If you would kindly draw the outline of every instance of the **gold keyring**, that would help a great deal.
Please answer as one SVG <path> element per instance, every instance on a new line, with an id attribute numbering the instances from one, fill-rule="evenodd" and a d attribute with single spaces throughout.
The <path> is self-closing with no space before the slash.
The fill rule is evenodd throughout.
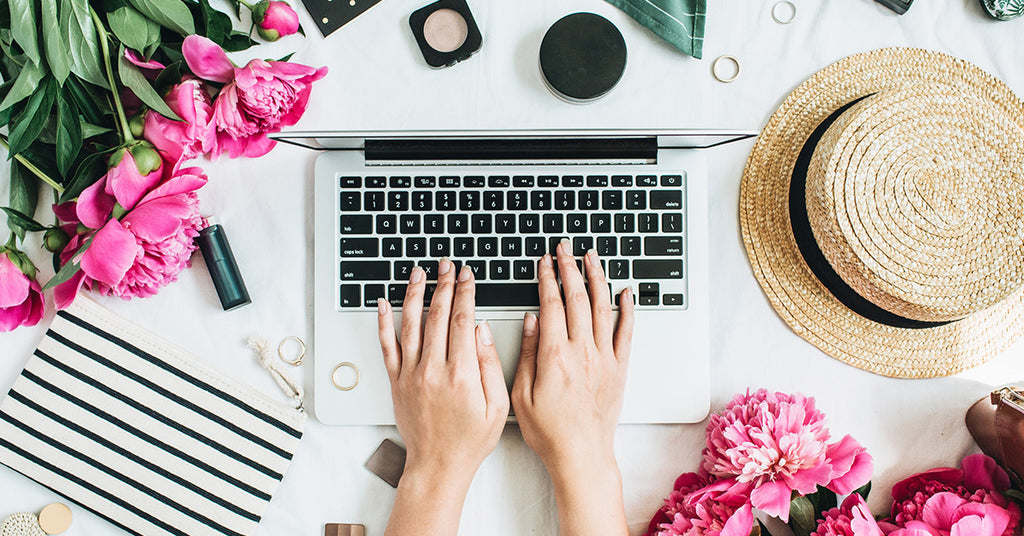
<path id="1" fill-rule="evenodd" d="M 739 78 L 741 71 L 740 63 L 737 58 L 731 55 L 724 55 L 717 58 L 712 65 L 712 71 L 714 78 L 723 83 L 730 83 Z M 719 66 L 724 61 L 731 61 L 736 67 L 736 73 L 730 78 L 726 78 L 719 73 Z"/>
<path id="2" fill-rule="evenodd" d="M 298 366 L 302 364 L 306 351 L 306 346 L 300 338 L 295 336 L 289 336 L 282 340 L 278 348 L 278 353 L 281 360 L 286 363 L 293 366 Z M 284 348 L 287 342 L 292 340 L 296 341 L 300 347 L 300 352 L 297 358 L 293 360 L 287 359 L 284 353 Z"/>
<path id="3" fill-rule="evenodd" d="M 331 380 L 336 388 L 342 391 L 349 391 L 354 389 L 358 384 L 360 380 L 360 371 L 352 362 L 342 362 L 333 369 L 331 373 Z M 338 383 L 336 376 L 337 371 L 343 367 L 347 367 L 352 369 L 356 375 L 355 380 L 350 386 L 343 386 Z"/>
<path id="4" fill-rule="evenodd" d="M 774 21 L 780 24 L 786 25 L 791 23 L 795 20 L 797 12 L 797 7 L 791 0 L 779 0 L 772 8 L 771 14 Z M 788 7 L 791 11 L 791 15 L 787 18 L 779 16 L 779 7 Z"/>

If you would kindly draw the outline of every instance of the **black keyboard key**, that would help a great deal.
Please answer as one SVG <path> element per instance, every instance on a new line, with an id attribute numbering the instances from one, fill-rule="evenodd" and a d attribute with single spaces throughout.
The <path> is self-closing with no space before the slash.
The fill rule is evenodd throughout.
<path id="1" fill-rule="evenodd" d="M 431 192 L 420 191 L 412 192 L 412 209 L 415 211 L 431 211 L 433 206 Z"/>
<path id="2" fill-rule="evenodd" d="M 367 307 L 377 307 L 377 302 L 378 298 L 385 298 L 385 285 L 381 284 L 369 284 L 364 286 L 364 305 Z"/>
<path id="3" fill-rule="evenodd" d="M 407 176 L 394 176 L 389 179 L 390 188 L 411 188 L 412 184 L 412 178 Z"/>
<path id="4" fill-rule="evenodd" d="M 660 296 L 660 287 L 659 283 L 645 283 L 647 282 L 639 284 L 637 289 L 638 293 L 641 297 L 646 296 Z"/>
<path id="5" fill-rule="evenodd" d="M 372 215 L 342 215 L 340 219 L 340 224 L 341 234 L 371 234 L 373 227 Z"/>
<path id="6" fill-rule="evenodd" d="M 384 191 L 373 191 L 371 192 L 364 192 L 363 202 L 365 211 L 377 212 L 385 210 L 385 206 L 386 196 Z"/>
<path id="7" fill-rule="evenodd" d="M 554 204 L 555 210 L 564 211 L 575 209 L 575 194 L 573 191 L 562 190 L 554 192 Z"/>
<path id="8" fill-rule="evenodd" d="M 436 185 L 436 178 L 432 176 L 416 176 L 415 179 L 415 184 L 417 188 L 434 188 Z"/>
<path id="9" fill-rule="evenodd" d="M 608 275 L 609 279 L 629 279 L 629 260 L 610 260 L 608 263 Z"/>
<path id="10" fill-rule="evenodd" d="M 614 217 L 614 225 L 616 233 L 631 233 L 635 232 L 635 218 L 633 214 L 616 214 Z"/>
<path id="11" fill-rule="evenodd" d="M 489 262 L 489 275 L 491 280 L 509 280 L 511 275 L 510 263 L 506 260 L 493 260 Z"/>
<path id="12" fill-rule="evenodd" d="M 532 191 L 530 195 L 531 199 L 531 209 L 536 211 L 541 210 L 551 210 L 552 206 L 551 201 L 551 191 Z"/>
<path id="13" fill-rule="evenodd" d="M 611 233 L 611 214 L 592 214 L 590 218 L 590 223 L 591 233 Z"/>
<path id="14" fill-rule="evenodd" d="M 512 190 L 507 193 L 507 209 L 511 211 L 523 211 L 528 209 L 528 195 L 526 191 L 522 190 Z"/>
<path id="15" fill-rule="evenodd" d="M 631 210 L 646 210 L 647 201 L 647 193 L 643 190 L 631 190 L 626 192 L 625 198 L 626 200 L 626 209 Z"/>
<path id="16" fill-rule="evenodd" d="M 626 256 L 639 256 L 641 253 L 641 244 L 640 237 L 633 236 L 631 237 L 621 237 L 620 242 L 621 255 Z"/>
<path id="17" fill-rule="evenodd" d="M 480 280 L 487 280 L 486 267 L 486 261 L 467 261 L 466 264 L 472 271 L 475 279 Z"/>
<path id="18" fill-rule="evenodd" d="M 356 176 L 344 176 L 340 178 L 340 184 L 341 188 L 348 189 L 358 189 L 362 187 L 362 177 Z"/>
<path id="19" fill-rule="evenodd" d="M 387 181 L 386 177 L 376 176 L 366 177 L 365 182 L 367 188 L 382 189 L 387 186 Z"/>
<path id="20" fill-rule="evenodd" d="M 535 277 L 534 262 L 527 260 L 517 260 L 513 262 L 513 278 L 517 280 L 533 280 Z"/>
<path id="21" fill-rule="evenodd" d="M 443 190 L 441 191 L 437 191 L 435 195 L 435 206 L 437 211 L 452 211 L 456 209 L 456 191 Z"/>
<path id="22" fill-rule="evenodd" d="M 476 211 L 480 210 L 480 191 L 461 191 L 459 195 L 459 206 L 461 211 Z"/>
<path id="23" fill-rule="evenodd" d="M 543 176 L 538 176 L 538 186 L 548 188 L 554 188 L 559 186 L 559 178 L 556 176 L 547 175 Z"/>
<path id="24" fill-rule="evenodd" d="M 424 233 L 429 234 L 444 234 L 444 216 L 433 214 L 431 215 L 424 215 L 423 219 Z"/>
<path id="25" fill-rule="evenodd" d="M 426 279 L 432 281 L 436 280 L 437 276 L 439 262 L 436 260 L 424 260 L 418 262 L 418 266 L 423 269 Z"/>
<path id="26" fill-rule="evenodd" d="M 376 234 L 397 234 L 397 216 L 392 214 L 376 215 Z"/>
<path id="27" fill-rule="evenodd" d="M 489 211 L 500 211 L 504 210 L 504 194 L 500 191 L 484 191 L 483 209 Z"/>
<path id="28" fill-rule="evenodd" d="M 394 258 L 402 256 L 402 244 L 403 242 L 401 238 L 386 238 L 382 240 L 382 257 Z"/>
<path id="29" fill-rule="evenodd" d="M 494 237 L 482 237 L 478 239 L 478 256 L 483 257 L 497 257 L 499 252 L 498 249 L 498 239 Z"/>
<path id="30" fill-rule="evenodd" d="M 485 183 L 485 178 L 482 176 L 466 176 L 463 181 L 464 186 L 470 188 L 480 188 L 484 187 Z"/>
<path id="31" fill-rule="evenodd" d="M 682 214 L 676 213 L 666 213 L 662 215 L 662 232 L 682 232 L 682 227 L 683 223 Z"/>
<path id="32" fill-rule="evenodd" d="M 617 239 L 613 236 L 603 236 L 597 237 L 596 244 L 596 250 L 600 257 L 605 257 L 613 256 L 617 255 Z"/>
<path id="33" fill-rule="evenodd" d="M 620 305 L 621 293 L 620 294 L 616 294 L 614 298 L 614 303 L 615 307 Z M 633 293 L 632 296 L 632 301 L 634 305 L 637 303 L 637 298 L 635 293 Z"/>
<path id="34" fill-rule="evenodd" d="M 598 175 L 592 175 L 588 176 L 586 181 L 588 187 L 607 187 L 609 183 L 609 179 L 608 176 Z"/>
<path id="35" fill-rule="evenodd" d="M 562 177 L 562 187 L 582 187 L 584 183 L 584 177 L 580 175 L 567 175 Z"/>
<path id="36" fill-rule="evenodd" d="M 471 218 L 471 229 L 474 234 L 492 234 L 492 215 L 488 214 L 474 214 Z"/>
<path id="37" fill-rule="evenodd" d="M 518 188 L 532 188 L 534 185 L 534 176 L 513 176 L 513 185 Z"/>
<path id="38" fill-rule="evenodd" d="M 588 251 L 594 248 L 594 239 L 591 237 L 575 237 L 573 240 L 573 252 L 574 256 L 582 257 L 587 254 Z"/>
<path id="39" fill-rule="evenodd" d="M 563 239 L 568 240 L 568 237 L 555 236 L 557 237 L 548 237 L 548 244 L 549 248 L 548 252 L 554 257 L 558 256 L 557 255 L 557 250 L 558 246 Z M 556 268 L 557 270 L 557 263 Z"/>
<path id="40" fill-rule="evenodd" d="M 495 232 L 499 234 L 511 234 L 516 232 L 516 216 L 509 213 L 497 214 L 494 220 Z"/>
<path id="41" fill-rule="evenodd" d="M 633 261 L 633 277 L 636 279 L 679 279 L 683 277 L 683 264 L 681 259 L 661 259 L 657 260 L 643 259 Z"/>
<path id="42" fill-rule="evenodd" d="M 390 304 L 394 307 L 402 307 L 408 285 L 406 284 L 390 284 L 388 287 L 388 299 Z M 436 288 L 436 284 L 428 284 L 425 286 L 424 293 L 423 302 L 425 306 L 429 306 L 431 300 Z"/>
<path id="43" fill-rule="evenodd" d="M 683 305 L 683 295 L 676 293 L 672 293 L 663 295 L 663 304 L 667 306 L 679 306 Z"/>
<path id="44" fill-rule="evenodd" d="M 464 214 L 454 214 L 448 215 L 447 222 L 448 234 L 465 234 L 469 232 L 469 225 L 468 216 Z"/>
<path id="45" fill-rule="evenodd" d="M 361 289 L 359 284 L 346 284 L 340 286 L 340 306 L 344 308 L 357 307 L 361 305 Z"/>
<path id="46" fill-rule="evenodd" d="M 388 208 L 390 211 L 401 212 L 407 211 L 409 207 L 409 192 L 404 191 L 388 192 Z"/>
<path id="47" fill-rule="evenodd" d="M 652 306 L 656 306 L 660 304 L 658 295 L 652 296 L 639 296 L 639 305 Z"/>
<path id="48" fill-rule="evenodd" d="M 646 187 L 652 187 L 658 185 L 657 177 L 652 175 L 642 175 L 636 177 L 636 182 L 637 186 Z"/>
<path id="49" fill-rule="evenodd" d="M 501 253 L 502 257 L 518 257 L 522 255 L 522 238 L 516 237 L 503 237 L 501 240 Z"/>
<path id="50" fill-rule="evenodd" d="M 341 257 L 377 257 L 379 245 L 377 238 L 341 238 Z"/>
<path id="51" fill-rule="evenodd" d="M 443 176 L 439 178 L 440 187 L 445 188 L 456 188 L 460 187 L 461 182 L 460 177 L 456 176 Z"/>
<path id="52" fill-rule="evenodd" d="M 493 188 L 506 188 L 510 186 L 510 177 L 506 176 L 489 176 L 488 179 L 488 187 Z"/>
<path id="53" fill-rule="evenodd" d="M 361 208 L 361 196 L 359 192 L 348 192 L 342 191 L 340 199 L 340 210 L 343 212 L 358 212 Z"/>
<path id="54" fill-rule="evenodd" d="M 435 257 L 447 257 L 451 255 L 451 240 L 447 237 L 436 237 L 430 239 L 430 256 Z"/>
<path id="55" fill-rule="evenodd" d="M 546 233 L 560 233 L 564 232 L 563 219 L 563 214 L 543 214 L 543 231 Z"/>
<path id="56" fill-rule="evenodd" d="M 633 186 L 633 177 L 628 175 L 616 175 L 611 177 L 612 186 L 617 187 L 629 187 Z"/>
<path id="57" fill-rule="evenodd" d="M 584 190 L 579 192 L 579 201 L 578 206 L 580 210 L 597 210 L 599 207 L 599 192 L 595 190 Z"/>
<path id="58" fill-rule="evenodd" d="M 670 187 L 678 187 L 682 185 L 682 175 L 661 175 L 661 186 Z"/>
<path id="59" fill-rule="evenodd" d="M 611 190 L 602 192 L 602 209 L 607 210 L 622 210 L 623 206 L 623 193 L 620 191 Z"/>
<path id="60" fill-rule="evenodd" d="M 587 215 L 576 213 L 567 215 L 566 222 L 567 232 L 575 234 L 583 233 L 587 233 Z"/>
<path id="61" fill-rule="evenodd" d="M 413 261 L 396 261 L 394 264 L 394 279 L 400 281 L 407 281 L 411 276 L 412 270 L 415 265 Z"/>
<path id="62" fill-rule="evenodd" d="M 391 276 L 390 265 L 390 261 L 355 261 L 345 260 L 340 262 L 340 269 L 341 279 L 347 281 L 353 280 L 380 281 L 385 281 L 390 280 Z"/>
<path id="63" fill-rule="evenodd" d="M 412 258 L 419 258 L 427 256 L 427 247 L 426 238 L 406 238 L 406 256 Z"/>
<path id="64" fill-rule="evenodd" d="M 649 236 L 644 238 L 644 250 L 646 256 L 682 256 L 683 252 L 682 247 L 682 236 Z"/>
<path id="65" fill-rule="evenodd" d="M 658 232 L 659 226 L 658 222 L 659 222 L 657 214 L 647 213 L 641 213 L 638 217 L 638 230 L 642 233 L 654 233 Z"/>
<path id="66" fill-rule="evenodd" d="M 535 234 L 540 232 L 540 215 L 536 214 L 519 214 L 519 234 Z"/>
<path id="67" fill-rule="evenodd" d="M 400 215 L 399 232 L 403 234 L 418 234 L 421 232 L 420 219 L 420 215 Z"/>
<path id="68" fill-rule="evenodd" d="M 542 257 L 545 253 L 545 239 L 542 237 L 527 237 L 525 240 L 525 255 L 529 257 Z"/>
<path id="69" fill-rule="evenodd" d="M 650 208 L 656 210 L 678 210 L 682 208 L 682 192 L 678 190 L 657 190 L 651 192 L 650 199 Z"/>
<path id="70" fill-rule="evenodd" d="M 500 306 L 535 307 L 540 305 L 538 283 L 487 283 L 476 285 L 476 306 Z"/>
<path id="71" fill-rule="evenodd" d="M 454 257 L 470 257 L 474 256 L 474 246 L 475 242 L 473 238 L 467 237 L 458 237 L 454 239 Z"/>

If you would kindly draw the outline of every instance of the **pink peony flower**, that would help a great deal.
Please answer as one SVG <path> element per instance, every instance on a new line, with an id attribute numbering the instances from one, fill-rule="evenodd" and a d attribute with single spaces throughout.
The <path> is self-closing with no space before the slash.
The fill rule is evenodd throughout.
<path id="1" fill-rule="evenodd" d="M 213 120 L 217 130 L 217 140 L 212 153 L 214 158 L 226 150 L 231 158 L 240 156 L 254 157 L 266 154 L 276 144 L 266 135 L 295 124 L 306 110 L 312 82 L 324 77 L 327 71 L 326 67 L 318 69 L 294 63 L 258 60 L 252 60 L 243 68 L 235 68 L 223 50 L 209 39 L 195 34 L 185 38 L 182 51 L 189 68 L 200 78 L 226 84 L 219 93 L 214 104 Z"/>
<path id="2" fill-rule="evenodd" d="M 124 54 L 125 58 L 134 65 L 142 69 L 153 70 L 161 70 L 165 68 L 163 64 L 154 60 L 146 60 L 136 52 L 134 50 L 126 48 Z"/>
<path id="3" fill-rule="evenodd" d="M 861 496 L 857 493 L 849 495 L 840 507 L 823 512 L 824 519 L 818 520 L 817 530 L 811 536 L 883 536 L 883 532 L 875 520 L 866 504 Z"/>
<path id="4" fill-rule="evenodd" d="M 730 494 L 748 497 L 753 507 L 788 522 L 790 501 L 794 492 L 803 495 L 815 492 L 819 486 L 824 486 L 841 495 L 847 494 L 869 481 L 873 467 L 871 456 L 852 437 L 847 436 L 835 443 L 828 443 L 830 436 L 823 414 L 815 409 L 814 400 L 799 394 L 771 393 L 763 389 L 751 394 L 737 395 L 722 413 L 712 415 L 707 427 L 707 442 L 704 451 L 703 469 L 721 481 L 715 485 L 728 488 Z"/>
<path id="5" fill-rule="evenodd" d="M 173 162 L 191 159 L 207 153 L 212 149 L 216 139 L 216 128 L 212 121 L 213 108 L 204 83 L 198 79 L 183 79 L 180 83 L 174 86 L 165 98 L 168 105 L 183 121 L 177 121 L 169 119 L 156 112 L 150 111 L 145 115 L 144 137 L 155 146 L 166 159 Z"/>
<path id="6" fill-rule="evenodd" d="M 753 514 L 749 503 L 742 497 L 709 490 L 709 477 L 705 474 L 685 473 L 676 480 L 674 490 L 666 500 L 666 504 L 657 512 L 649 525 L 646 536 L 749 536 L 753 525 Z"/>
<path id="7" fill-rule="evenodd" d="M 33 326 L 39 323 L 43 315 L 43 300 L 41 287 L 37 281 L 27 275 L 11 260 L 10 255 L 17 253 L 0 249 L 0 332 L 9 332 L 21 326 Z M 29 262 L 26 257 L 22 262 Z"/>
<path id="8" fill-rule="evenodd" d="M 253 10 L 253 20 L 256 25 L 260 37 L 267 41 L 276 41 L 281 37 L 294 34 L 299 31 L 299 22 L 297 14 L 290 5 L 285 2 L 277 0 L 263 0 L 257 4 Z"/>
<path id="9" fill-rule="evenodd" d="M 152 145 L 147 142 L 139 142 L 129 148 L 123 148 L 114 152 L 110 159 L 107 174 L 80 194 L 76 207 L 77 219 L 89 228 L 98 229 L 105 225 L 116 204 L 125 210 L 131 210 L 147 192 L 163 179 L 164 167 L 163 161 Z"/>

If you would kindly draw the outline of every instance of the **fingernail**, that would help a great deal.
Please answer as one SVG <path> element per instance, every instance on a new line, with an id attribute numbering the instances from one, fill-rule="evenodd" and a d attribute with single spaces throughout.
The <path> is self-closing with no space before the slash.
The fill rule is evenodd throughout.
<path id="1" fill-rule="evenodd" d="M 493 339 L 493 335 L 489 326 L 489 323 L 485 321 L 480 325 L 479 334 L 480 342 L 487 346 L 491 346 L 494 342 Z"/>
<path id="2" fill-rule="evenodd" d="M 569 239 L 563 237 L 560 241 L 558 246 L 562 252 L 567 254 L 571 254 L 571 247 Z"/>
<path id="3" fill-rule="evenodd" d="M 524 335 L 529 336 L 533 336 L 536 332 L 538 318 L 534 314 L 530 313 L 526 313 L 524 318 L 523 331 Z"/>
<path id="4" fill-rule="evenodd" d="M 378 298 L 377 303 L 378 309 L 378 313 L 382 316 L 386 314 L 389 306 L 388 301 L 383 298 Z"/>
<path id="5" fill-rule="evenodd" d="M 422 268 L 418 267 L 414 267 L 411 274 L 410 280 L 410 284 L 416 284 L 420 282 L 423 278 L 423 272 Z"/>
<path id="6" fill-rule="evenodd" d="M 472 274 L 472 269 L 468 266 L 463 266 L 459 273 L 458 280 L 459 282 L 463 282 L 467 281 L 471 278 Z"/>
<path id="7" fill-rule="evenodd" d="M 589 264 L 595 268 L 600 268 L 599 257 L 595 249 L 591 249 L 587 252 L 586 256 L 588 260 Z"/>
<path id="8" fill-rule="evenodd" d="M 450 260 L 446 257 L 439 260 L 439 274 L 444 275 L 448 273 L 452 268 L 452 264 Z"/>
<path id="9" fill-rule="evenodd" d="M 543 262 L 546 266 L 553 267 L 553 262 L 552 258 L 550 254 L 545 254 L 542 258 L 542 264 Z"/>

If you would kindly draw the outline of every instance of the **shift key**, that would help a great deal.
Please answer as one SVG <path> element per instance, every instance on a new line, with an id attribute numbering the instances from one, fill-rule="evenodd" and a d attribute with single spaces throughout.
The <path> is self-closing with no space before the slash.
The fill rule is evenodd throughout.
<path id="1" fill-rule="evenodd" d="M 390 261 L 341 261 L 340 268 L 341 279 L 346 281 L 353 280 L 380 281 L 386 281 L 391 279 L 390 265 Z"/>
<path id="2" fill-rule="evenodd" d="M 652 260 L 647 259 L 633 261 L 633 277 L 638 280 L 655 279 L 681 279 L 683 276 L 683 264 L 682 259 L 666 259 Z"/>

